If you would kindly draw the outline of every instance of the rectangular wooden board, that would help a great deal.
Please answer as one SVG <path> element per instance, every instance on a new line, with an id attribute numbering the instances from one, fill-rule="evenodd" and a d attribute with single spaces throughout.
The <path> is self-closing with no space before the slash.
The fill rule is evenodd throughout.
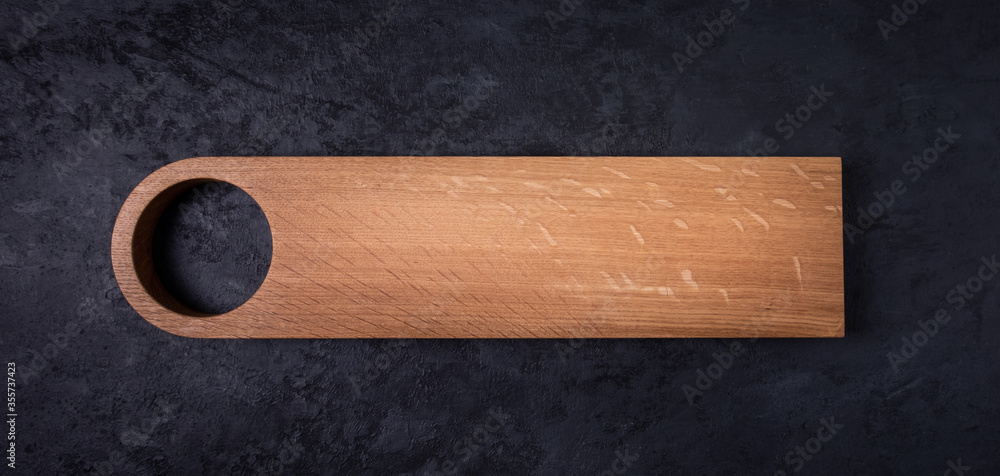
<path id="1" fill-rule="evenodd" d="M 840 337 L 844 332 L 841 159 L 830 157 L 203 157 L 177 161 L 151 174 L 130 194 L 116 224 L 113 248 L 115 271 L 125 296 L 144 318 L 170 332 L 191 337 L 457 338 L 760 337 Z M 230 182 L 250 194 L 265 212 L 273 239 L 273 260 L 263 285 L 247 303 L 224 315 L 206 316 L 190 310 L 164 294 L 145 254 L 150 218 L 182 188 L 207 179 Z"/>

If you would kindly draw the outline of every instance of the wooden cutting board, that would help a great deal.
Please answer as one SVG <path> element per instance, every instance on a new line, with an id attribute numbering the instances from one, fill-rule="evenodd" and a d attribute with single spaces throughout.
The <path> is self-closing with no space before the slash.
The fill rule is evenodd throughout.
<path id="1" fill-rule="evenodd" d="M 844 335 L 844 302 L 840 158 L 824 157 L 201 157 L 174 162 L 154 172 L 134 189 L 120 211 L 112 239 L 112 264 L 124 296 L 140 315 L 159 328 L 182 336 L 223 338 L 532 338 L 689 337 L 838 337 Z M 158 280 L 151 258 L 152 233 L 163 209 L 182 192 L 199 183 L 221 180 L 245 190 L 266 213 L 274 249 L 268 275 L 255 295 L 233 312 L 210 316 L 193 311 L 174 299 Z"/>

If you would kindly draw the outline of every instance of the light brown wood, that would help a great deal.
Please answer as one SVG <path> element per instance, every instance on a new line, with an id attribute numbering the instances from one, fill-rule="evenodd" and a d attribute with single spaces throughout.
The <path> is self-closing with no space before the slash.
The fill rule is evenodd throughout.
<path id="1" fill-rule="evenodd" d="M 844 332 L 841 170 L 840 158 L 652 157 L 201 157 L 174 162 L 149 175 L 128 197 L 117 219 L 112 240 L 112 261 L 123 294 L 140 315 L 164 330 L 183 336 L 225 338 L 570 338 L 643 337 L 840 337 Z M 269 272 L 257 293 L 242 306 L 224 315 L 207 316 L 190 310 L 167 293 L 155 274 L 151 258 L 152 231 L 164 207 L 185 189 L 210 180 L 226 181 L 246 191 L 264 211 L 272 231 L 273 253 Z"/>

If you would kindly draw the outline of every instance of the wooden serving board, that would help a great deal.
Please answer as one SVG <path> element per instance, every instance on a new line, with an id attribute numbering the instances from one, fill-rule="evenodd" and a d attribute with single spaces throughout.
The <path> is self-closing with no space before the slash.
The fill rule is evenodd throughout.
<path id="1" fill-rule="evenodd" d="M 183 336 L 221 338 L 487 338 L 752 337 L 838 337 L 844 335 L 844 303 L 840 158 L 824 157 L 200 157 L 174 162 L 154 172 L 137 186 L 121 208 L 112 237 L 112 263 L 123 294 L 140 315 L 159 328 Z M 163 209 L 185 189 L 215 179 L 240 187 L 258 202 L 269 223 L 274 247 L 269 271 L 257 293 L 239 308 L 221 315 L 204 315 L 187 308 L 167 293 L 157 277 L 151 259 L 152 232 Z"/>

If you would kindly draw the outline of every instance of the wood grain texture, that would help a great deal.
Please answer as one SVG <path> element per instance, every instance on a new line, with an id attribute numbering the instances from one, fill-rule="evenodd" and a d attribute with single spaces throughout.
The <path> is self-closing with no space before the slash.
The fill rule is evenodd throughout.
<path id="1" fill-rule="evenodd" d="M 112 263 L 123 294 L 140 315 L 162 329 L 183 336 L 225 338 L 595 338 L 622 337 L 840 337 L 844 332 L 841 167 L 840 158 L 652 157 L 201 157 L 174 162 L 152 173 L 126 198 L 112 236 Z M 189 187 L 211 180 L 226 181 L 246 191 L 262 207 L 270 226 L 273 244 L 272 264 L 260 289 L 245 304 L 226 314 L 209 316 L 188 309 L 165 291 L 152 266 L 151 245 L 153 228 L 166 205 Z"/>

